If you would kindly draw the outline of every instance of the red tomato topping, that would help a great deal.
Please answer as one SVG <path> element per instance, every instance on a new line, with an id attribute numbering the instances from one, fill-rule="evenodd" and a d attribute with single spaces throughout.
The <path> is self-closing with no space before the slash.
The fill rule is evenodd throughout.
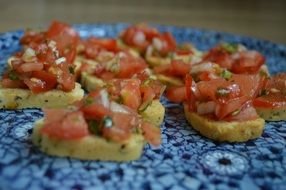
<path id="1" fill-rule="evenodd" d="M 64 115 L 66 116 L 62 117 L 59 121 L 45 123 L 43 128 L 41 129 L 41 133 L 46 134 L 52 137 L 60 139 L 69 140 L 73 140 L 82 138 L 88 135 L 89 135 L 88 126 L 84 118 L 83 114 L 79 111 L 75 111 L 67 114 L 60 114 L 60 116 Z M 49 114 L 47 118 L 47 115 L 45 120 L 49 121 L 51 115 L 54 117 L 58 118 L 56 114 L 59 114 L 60 111 L 57 111 L 53 110 L 54 114 Z M 51 109 L 50 112 L 52 111 Z"/>
<path id="2" fill-rule="evenodd" d="M 166 96 L 168 99 L 169 100 L 173 102 L 180 103 L 184 101 L 185 99 L 186 101 L 186 89 L 183 85 L 182 87 L 171 87 L 167 88 L 166 92 Z"/>
<path id="3" fill-rule="evenodd" d="M 123 104 L 135 110 L 137 110 L 141 104 L 141 100 L 140 83 L 141 83 L 140 80 L 132 79 L 131 79 L 123 82 L 123 86 L 120 92 L 121 96 L 123 100 Z"/>
<path id="4" fill-rule="evenodd" d="M 144 137 L 151 145 L 155 146 L 159 146 L 161 143 L 161 131 L 159 127 L 156 127 L 151 124 L 147 122 L 143 122 L 141 126 L 143 133 Z"/>
<path id="5" fill-rule="evenodd" d="M 264 88 L 265 94 L 255 99 L 253 103 L 255 107 L 256 106 L 258 107 L 273 108 L 277 108 L 286 107 L 286 73 L 282 73 L 275 75 L 268 80 Z"/>
<path id="6" fill-rule="evenodd" d="M 265 59 L 259 52 L 255 51 L 242 51 L 244 52 L 239 52 L 237 56 L 239 57 L 236 59 L 234 59 L 234 63 L 232 65 L 231 71 L 235 73 L 246 73 L 250 74 L 253 73 L 257 73 L 262 65 L 265 63 Z"/>

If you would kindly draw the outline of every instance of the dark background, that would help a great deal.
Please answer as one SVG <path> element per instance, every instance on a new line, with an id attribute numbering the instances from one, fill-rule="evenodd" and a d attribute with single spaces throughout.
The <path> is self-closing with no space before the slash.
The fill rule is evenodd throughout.
<path id="1" fill-rule="evenodd" d="M 0 0 L 0 32 L 4 32 L 22 28 L 35 28 L 39 26 L 49 24 L 51 20 L 55 19 L 71 23 L 92 23 L 103 22 L 110 23 L 121 22 L 136 23 L 145 21 L 150 23 L 192 27 L 216 30 L 251 36 L 268 40 L 279 43 L 286 44 L 286 0 L 187 0 L 142 0 L 138 1 L 126 0 L 65 0 L 58 1 L 54 0 Z"/>

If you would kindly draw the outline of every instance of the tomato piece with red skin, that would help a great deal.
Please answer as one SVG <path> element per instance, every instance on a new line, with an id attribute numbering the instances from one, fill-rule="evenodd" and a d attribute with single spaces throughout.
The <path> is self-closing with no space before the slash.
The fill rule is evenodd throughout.
<path id="1" fill-rule="evenodd" d="M 132 123 L 135 118 L 134 119 L 133 115 L 117 112 L 113 112 L 112 115 L 113 126 L 111 127 L 103 127 L 102 129 L 102 133 L 105 138 L 112 140 L 116 142 L 121 142 L 130 138 L 131 134 L 131 130 L 133 127 Z"/>
<path id="2" fill-rule="evenodd" d="M 234 73 L 238 73 L 236 74 L 242 73 L 249 74 L 253 74 L 258 72 L 260 68 L 265 62 L 265 57 L 258 52 L 256 51 L 243 51 L 243 52 L 236 53 L 239 54 L 239 58 L 234 60 L 234 64 L 233 62 L 232 67 L 230 70 Z"/>
<path id="3" fill-rule="evenodd" d="M 159 146 L 161 143 L 161 132 L 160 128 L 155 126 L 150 123 L 146 122 L 143 122 L 141 125 L 141 130 L 142 128 L 144 138 L 148 141 L 147 142 L 154 146 Z"/>
<path id="4" fill-rule="evenodd" d="M 31 44 L 35 44 L 31 46 L 36 46 L 35 45 L 45 42 L 44 41 L 44 33 L 42 32 L 26 31 L 22 37 L 20 39 L 20 44 L 25 45 L 26 45 L 30 46 Z"/>
<path id="5" fill-rule="evenodd" d="M 253 103 L 255 107 L 274 108 L 281 108 L 286 107 L 286 73 L 281 73 L 271 77 L 266 83 L 264 90 L 268 93 L 265 95 L 263 95 L 255 99 Z"/>
<path id="6" fill-rule="evenodd" d="M 12 80 L 8 78 L 3 78 L 1 81 L 1 86 L 4 88 L 23 88 L 21 89 L 29 88 L 27 86 L 23 81 L 19 80 Z"/>
<path id="7" fill-rule="evenodd" d="M 153 89 L 151 88 L 153 87 L 147 86 L 141 86 L 140 89 L 141 94 L 143 102 L 150 101 L 152 101 L 156 96 L 156 95 Z"/>
<path id="8" fill-rule="evenodd" d="M 133 75 L 142 71 L 146 68 L 147 68 L 147 65 L 145 61 L 141 58 L 133 57 L 134 56 L 127 54 L 123 54 L 125 55 L 121 57 L 119 61 L 119 73 L 118 73 L 115 75 L 119 78 L 129 78 L 133 76 Z"/>
<path id="9" fill-rule="evenodd" d="M 111 115 L 111 111 L 107 108 L 102 105 L 102 104 L 97 103 L 93 103 L 90 105 L 84 105 L 81 109 L 82 113 L 83 112 L 86 119 L 92 119 L 99 120 L 103 118 L 104 116 L 108 116 Z"/>
<path id="10" fill-rule="evenodd" d="M 218 64 L 222 67 L 227 69 L 231 69 L 232 67 L 233 62 L 229 52 L 225 50 L 222 46 L 218 45 L 210 50 L 208 52 L 203 58 L 203 62 L 213 62 Z"/>
<path id="11" fill-rule="evenodd" d="M 254 120 L 258 118 L 259 117 L 256 111 L 253 106 L 249 105 L 245 105 L 244 108 L 241 109 L 238 114 L 232 116 L 232 115 L 226 117 L 222 120 L 229 121 L 245 121 Z"/>
<path id="12" fill-rule="evenodd" d="M 185 92 L 186 88 L 183 86 L 179 87 L 171 87 L 167 88 L 166 93 L 166 95 L 167 99 L 171 101 L 176 103 L 180 103 L 184 101 L 185 99 L 186 101 L 186 90 Z"/>
<path id="13" fill-rule="evenodd" d="M 82 112 L 78 111 L 76 111 L 68 114 L 63 117 L 60 122 L 56 121 L 57 122 L 44 123 L 44 125 L 42 129 L 41 127 L 40 133 L 59 139 L 68 140 L 75 140 L 83 138 L 89 135 L 88 126 L 86 122 Z"/>
<path id="14" fill-rule="evenodd" d="M 171 71 L 173 75 L 178 76 L 184 76 L 189 73 L 191 68 L 191 64 L 184 63 L 182 60 L 173 60 L 171 63 L 172 71 Z"/>
<path id="15" fill-rule="evenodd" d="M 221 104 L 217 104 L 216 111 L 215 109 L 215 114 L 219 120 L 223 119 L 224 118 L 230 114 L 236 111 L 239 111 L 248 100 L 249 102 L 249 97 L 247 96 L 243 96 L 238 98 L 230 99 L 230 100 L 226 102 Z"/>
<path id="16" fill-rule="evenodd" d="M 121 89 L 120 94 L 122 98 L 123 102 L 123 104 L 135 110 L 137 110 L 141 104 L 142 99 L 141 101 L 140 82 L 141 84 L 140 80 L 132 79 L 130 79 L 123 82 L 126 84 L 123 84 Z"/>
<path id="17" fill-rule="evenodd" d="M 196 111 L 196 106 L 195 101 L 196 103 L 196 97 L 194 91 L 198 91 L 197 88 L 197 87 L 191 75 L 187 74 L 185 78 L 185 86 L 186 102 L 187 102 L 189 111 Z"/>

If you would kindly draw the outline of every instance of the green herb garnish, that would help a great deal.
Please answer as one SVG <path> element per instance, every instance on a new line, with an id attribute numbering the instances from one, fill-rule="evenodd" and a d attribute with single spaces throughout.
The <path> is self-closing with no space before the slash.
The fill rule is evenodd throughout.
<path id="1" fill-rule="evenodd" d="M 19 80 L 19 78 L 17 74 L 18 73 L 16 73 L 13 71 L 9 71 L 8 75 L 9 79 L 14 80 L 12 81 Z"/>
<path id="2" fill-rule="evenodd" d="M 100 133 L 100 125 L 97 121 L 93 120 L 89 120 L 88 122 L 88 126 L 89 130 L 91 133 L 96 135 Z"/>
<path id="3" fill-rule="evenodd" d="M 221 47 L 227 51 L 228 52 L 232 54 L 233 53 L 237 52 L 238 48 L 238 44 L 228 43 L 223 43 L 222 42 Z"/>
<path id="4" fill-rule="evenodd" d="M 84 104 L 85 106 L 90 105 L 94 102 L 94 99 L 92 97 L 88 97 L 84 99 Z"/>
<path id="5" fill-rule="evenodd" d="M 72 74 L 76 74 L 75 73 L 74 67 L 70 66 L 69 68 L 69 72 Z"/>
<path id="6" fill-rule="evenodd" d="M 229 95 L 230 94 L 230 90 L 226 88 L 220 87 L 218 87 L 216 93 L 217 96 L 220 97 L 225 97 Z"/>
<path id="7" fill-rule="evenodd" d="M 239 109 L 237 109 L 231 113 L 231 116 L 235 116 L 239 114 L 241 110 Z"/>
<path id="8" fill-rule="evenodd" d="M 226 79 L 227 80 L 231 79 L 232 77 L 232 73 L 231 72 L 227 70 L 223 70 L 220 75 L 222 77 Z"/>
<path id="9" fill-rule="evenodd" d="M 104 127 L 109 128 L 111 128 L 113 126 L 113 122 L 111 117 L 109 116 L 105 116 L 102 121 Z"/>
<path id="10" fill-rule="evenodd" d="M 269 91 L 265 89 L 263 89 L 260 94 L 260 96 L 264 96 L 269 94 Z"/>

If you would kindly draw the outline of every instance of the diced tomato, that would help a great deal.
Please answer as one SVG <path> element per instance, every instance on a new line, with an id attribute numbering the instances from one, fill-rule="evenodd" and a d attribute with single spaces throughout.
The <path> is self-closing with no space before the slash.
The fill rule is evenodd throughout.
<path id="1" fill-rule="evenodd" d="M 219 100 L 225 101 L 225 100 L 237 97 L 241 94 L 240 85 L 239 87 L 235 86 L 235 84 L 222 78 L 218 78 L 208 81 L 201 81 L 197 83 L 197 86 L 201 96 L 196 98 L 198 98 L 201 100 L 206 100 L 221 101 Z M 226 89 L 228 90 L 228 94 L 220 96 L 218 96 L 218 89 L 221 88 Z"/>
<path id="2" fill-rule="evenodd" d="M 58 49 L 60 53 L 60 56 L 66 56 L 70 59 L 67 60 L 72 63 L 73 61 L 72 57 L 69 52 L 71 51 L 73 53 L 71 53 L 73 56 L 76 47 L 79 42 L 79 36 L 77 32 L 71 27 L 68 25 L 67 24 L 56 21 L 54 21 L 49 28 L 45 34 L 45 37 L 48 39 L 55 41 Z"/>
<path id="3" fill-rule="evenodd" d="M 115 39 L 99 38 L 91 37 L 86 40 L 85 45 L 94 46 L 96 46 L 100 48 L 100 49 L 102 48 L 108 51 L 115 52 L 116 52 L 120 49 L 117 47 L 117 43 Z"/>
<path id="4" fill-rule="evenodd" d="M 254 98 L 253 105 L 257 107 L 272 108 L 286 107 L 286 95 L 281 93 L 271 93 L 271 94 L 259 97 L 255 99 Z"/>
<path id="5" fill-rule="evenodd" d="M 237 53 L 239 54 L 239 58 L 235 60 L 232 66 L 231 71 L 235 73 L 246 73 L 248 74 L 257 73 L 262 65 L 264 64 L 265 60 L 265 59 L 259 52 L 255 51 L 245 51 Z"/>
<path id="6" fill-rule="evenodd" d="M 247 96 L 243 96 L 241 97 L 232 99 L 227 102 L 222 104 L 218 104 L 216 108 L 215 114 L 220 120 L 224 118 L 230 114 L 231 113 L 235 111 L 240 110 L 247 101 L 249 101 L 249 98 Z"/>
<path id="7" fill-rule="evenodd" d="M 140 89 L 142 96 L 143 102 L 148 101 L 149 101 L 153 100 L 156 96 L 155 92 L 153 91 L 152 87 L 148 86 L 141 86 Z"/>
<path id="8" fill-rule="evenodd" d="M 44 67 L 45 66 L 41 63 L 37 62 L 27 62 L 29 63 L 24 63 L 17 67 L 17 69 L 15 69 L 17 72 L 22 73 L 36 71 L 41 71 Z"/>
<path id="9" fill-rule="evenodd" d="M 192 55 L 193 53 L 193 51 L 189 49 L 177 49 L 175 52 L 176 54 L 180 56 L 180 55 L 184 56 L 185 55 Z"/>
<path id="10" fill-rule="evenodd" d="M 169 100 L 173 102 L 180 103 L 184 101 L 185 99 L 186 101 L 186 89 L 183 85 L 182 87 L 171 87 L 167 88 L 166 92 L 166 96 L 168 99 Z"/>
<path id="11" fill-rule="evenodd" d="M 80 139 L 88 135 L 89 135 L 88 126 L 84 118 L 83 114 L 79 111 L 75 111 L 66 115 L 64 118 L 62 118 L 61 122 L 56 121 L 56 122 L 45 123 L 43 128 L 42 128 L 40 132 L 42 133 L 58 139 L 69 140 L 73 140 Z"/>
<path id="12" fill-rule="evenodd" d="M 113 126 L 111 127 L 103 127 L 102 132 L 103 136 L 108 139 L 110 139 L 116 142 L 121 142 L 128 139 L 129 138 L 131 134 L 131 130 L 134 125 L 131 124 L 134 123 L 135 119 L 132 115 L 126 114 L 124 113 L 114 112 L 112 115 Z"/>
<path id="13" fill-rule="evenodd" d="M 1 86 L 4 88 L 27 88 L 27 87 L 23 81 L 17 80 L 12 80 L 8 78 L 3 78 L 1 81 Z"/>
<path id="14" fill-rule="evenodd" d="M 195 83 L 192 78 L 191 75 L 187 74 L 185 78 L 185 90 L 186 98 L 189 109 L 189 111 L 195 111 L 196 109 L 196 103 L 195 105 L 196 99 L 194 91 L 198 91 L 195 85 Z"/>
<path id="15" fill-rule="evenodd" d="M 168 53 L 176 50 L 176 41 L 170 32 L 165 32 L 161 34 L 159 34 L 161 35 L 157 37 L 162 41 L 163 45 L 161 50 L 160 51 L 161 55 L 166 56 Z"/>
<path id="16" fill-rule="evenodd" d="M 150 123 L 146 122 L 143 122 L 141 126 L 143 133 L 144 137 L 147 141 L 148 142 L 152 145 L 155 146 L 159 146 L 161 143 L 161 131 L 159 127 L 156 127 Z"/>
<path id="17" fill-rule="evenodd" d="M 256 111 L 253 107 L 254 106 L 247 105 L 246 108 L 244 108 L 237 114 L 233 116 L 229 116 L 223 119 L 223 120 L 228 121 L 242 121 L 253 120 L 258 118 L 258 115 Z"/>
<path id="18" fill-rule="evenodd" d="M 184 63 L 182 60 L 173 60 L 171 63 L 172 68 L 172 72 L 174 75 L 183 76 L 184 76 L 189 73 L 191 68 L 191 64 Z"/>
<path id="19" fill-rule="evenodd" d="M 75 76 L 71 73 L 70 73 L 69 69 L 69 65 L 65 64 L 59 64 L 58 66 L 61 70 L 62 71 L 59 75 L 57 79 L 58 84 L 59 82 L 59 86 L 58 88 L 66 92 L 68 92 L 74 89 L 75 87 Z"/>
<path id="20" fill-rule="evenodd" d="M 198 76 L 199 80 L 202 81 L 210 81 L 211 80 L 210 75 L 210 73 L 206 71 L 201 72 Z"/>
<path id="21" fill-rule="evenodd" d="M 169 74 L 172 67 L 170 64 L 163 64 L 158 66 L 157 66 L 153 68 L 154 73 L 159 74 L 163 74 L 161 73 L 168 74 Z"/>
<path id="22" fill-rule="evenodd" d="M 220 65 L 222 67 L 227 69 L 231 69 L 232 67 L 232 62 L 233 62 L 231 58 L 230 53 L 225 50 L 224 48 L 219 45 L 210 50 L 203 58 L 203 62 L 207 62 L 207 61 L 216 63 Z"/>
<path id="23" fill-rule="evenodd" d="M 30 31 L 26 31 L 24 35 L 20 40 L 20 44 L 25 45 L 27 45 L 31 47 L 32 46 L 36 46 L 36 45 L 44 42 L 44 33 L 41 32 L 37 33 L 39 32 Z"/>
<path id="24" fill-rule="evenodd" d="M 236 74 L 235 73 L 232 77 L 232 81 L 233 79 L 235 83 L 238 84 L 241 90 L 241 94 L 246 95 L 247 95 L 252 98 L 255 98 L 258 94 L 261 89 L 260 89 L 262 86 L 263 80 L 258 74 L 256 75 Z"/>
<path id="25" fill-rule="evenodd" d="M 141 99 L 140 84 L 140 80 L 132 79 L 124 81 L 125 85 L 124 83 L 123 86 L 120 92 L 121 96 L 123 100 L 123 104 L 135 110 L 137 110 L 141 104 Z"/>
<path id="26" fill-rule="evenodd" d="M 268 80 L 265 86 L 265 90 L 267 94 L 257 98 L 253 101 L 254 106 L 258 107 L 273 108 L 277 108 L 286 107 L 286 73 L 282 73 L 275 75 Z"/>
<path id="27" fill-rule="evenodd" d="M 142 52 L 146 51 L 147 47 L 151 44 L 153 38 L 159 34 L 157 30 L 154 28 L 149 28 L 148 26 L 144 26 L 142 25 L 140 26 L 132 26 L 128 28 L 122 33 L 121 38 L 126 44 L 137 48 L 138 49 Z"/>
<path id="28" fill-rule="evenodd" d="M 138 57 L 138 58 L 132 56 L 128 54 L 123 54 L 125 55 L 121 57 L 119 61 L 119 73 L 117 73 L 117 77 L 122 78 L 129 78 L 133 76 L 133 75 L 142 71 L 146 68 L 147 68 L 147 64 L 146 63 L 143 59 Z"/>
<path id="29" fill-rule="evenodd" d="M 46 109 L 43 109 L 44 114 L 45 118 L 44 121 L 46 126 L 47 125 L 51 123 L 57 122 L 61 122 L 61 121 L 67 114 L 71 112 L 70 110 L 66 109 L 54 109 L 56 108 L 50 109 L 52 108 L 48 109 L 44 108 Z"/>
<path id="30" fill-rule="evenodd" d="M 102 104 L 97 103 L 93 103 L 90 105 L 84 105 L 81 109 L 84 114 L 85 118 L 90 119 L 94 119 L 99 120 L 103 118 L 105 116 L 109 116 L 111 115 L 111 111 L 107 108 L 102 105 Z"/>
<path id="31" fill-rule="evenodd" d="M 106 80 L 110 80 L 114 78 L 115 76 L 115 74 L 111 72 L 107 71 L 105 71 L 101 72 L 101 73 L 96 76 L 99 76 L 101 79 Z"/>
<path id="32" fill-rule="evenodd" d="M 45 82 L 45 90 L 47 90 L 47 91 L 55 88 L 57 83 L 57 79 L 55 75 L 52 74 L 45 71 L 35 71 L 33 72 L 32 73 L 32 77 L 39 79 L 40 79 Z"/>

